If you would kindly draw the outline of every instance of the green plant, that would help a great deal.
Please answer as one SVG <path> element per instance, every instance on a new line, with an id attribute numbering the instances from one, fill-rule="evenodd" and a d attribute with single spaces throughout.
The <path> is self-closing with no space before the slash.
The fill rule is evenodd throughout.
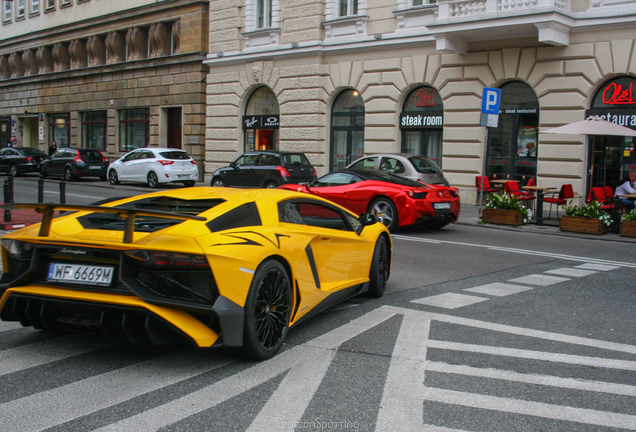
<path id="1" fill-rule="evenodd" d="M 636 220 L 636 209 L 635 209 L 622 215 L 622 220 Z"/>
<path id="2" fill-rule="evenodd" d="M 486 204 L 484 208 L 488 209 L 492 209 L 513 210 L 522 213 L 523 217 L 523 222 L 528 223 L 532 217 L 532 210 L 522 205 L 516 197 L 512 196 L 495 194 L 492 194 L 488 196 Z"/>
<path id="3" fill-rule="evenodd" d="M 593 201 L 587 204 L 575 205 L 571 204 L 565 207 L 565 214 L 568 216 L 576 216 L 589 218 L 594 219 L 599 219 L 605 226 L 610 226 L 612 222 L 611 215 L 601 209 L 601 203 L 597 201 Z"/>

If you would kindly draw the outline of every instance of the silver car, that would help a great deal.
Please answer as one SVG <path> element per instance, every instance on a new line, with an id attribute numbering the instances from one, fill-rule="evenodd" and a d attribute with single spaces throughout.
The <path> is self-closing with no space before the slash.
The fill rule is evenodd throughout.
<path id="1" fill-rule="evenodd" d="M 424 156 L 404 153 L 398 154 L 374 154 L 358 159 L 350 164 L 345 168 L 366 169 L 377 169 L 402 176 L 428 184 L 449 186 L 448 182 L 445 178 L 441 169 L 435 162 Z"/>

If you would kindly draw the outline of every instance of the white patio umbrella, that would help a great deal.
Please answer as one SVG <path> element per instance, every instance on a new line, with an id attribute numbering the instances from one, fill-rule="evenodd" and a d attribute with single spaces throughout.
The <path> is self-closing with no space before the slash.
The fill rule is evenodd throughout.
<path id="1" fill-rule="evenodd" d="M 636 136 L 636 130 L 607 121 L 598 116 L 593 116 L 583 120 L 571 123 L 558 127 L 542 131 L 539 133 L 564 134 L 591 135 L 635 136 Z"/>

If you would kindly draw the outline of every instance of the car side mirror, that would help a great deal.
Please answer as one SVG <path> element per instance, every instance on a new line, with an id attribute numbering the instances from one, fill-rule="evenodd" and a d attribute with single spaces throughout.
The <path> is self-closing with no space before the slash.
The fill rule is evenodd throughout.
<path id="1" fill-rule="evenodd" d="M 361 235 L 360 234 L 363 230 L 365 226 L 372 225 L 378 222 L 378 218 L 373 214 L 368 213 L 364 213 L 359 216 L 358 220 L 360 223 L 360 225 L 356 232 L 357 235 Z"/>
<path id="2" fill-rule="evenodd" d="M 238 169 L 235 163 L 236 162 L 230 162 L 229 166 L 234 169 Z"/>

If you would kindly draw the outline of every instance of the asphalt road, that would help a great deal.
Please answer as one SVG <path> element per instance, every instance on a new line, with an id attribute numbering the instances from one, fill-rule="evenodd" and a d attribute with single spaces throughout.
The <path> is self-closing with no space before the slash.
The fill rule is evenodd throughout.
<path id="1" fill-rule="evenodd" d="M 289 340 L 277 357 L 265 362 L 249 362 L 222 351 L 196 349 L 178 345 L 160 346 L 132 345 L 80 335 L 51 336 L 13 323 L 0 322 L 0 417 L 3 431 L 283 431 L 636 431 L 636 290 L 634 286 L 636 243 L 613 242 L 611 237 L 592 239 L 454 224 L 441 231 L 406 230 L 394 235 L 394 265 L 386 296 L 380 299 L 356 298 L 329 310 L 289 332 Z"/>

